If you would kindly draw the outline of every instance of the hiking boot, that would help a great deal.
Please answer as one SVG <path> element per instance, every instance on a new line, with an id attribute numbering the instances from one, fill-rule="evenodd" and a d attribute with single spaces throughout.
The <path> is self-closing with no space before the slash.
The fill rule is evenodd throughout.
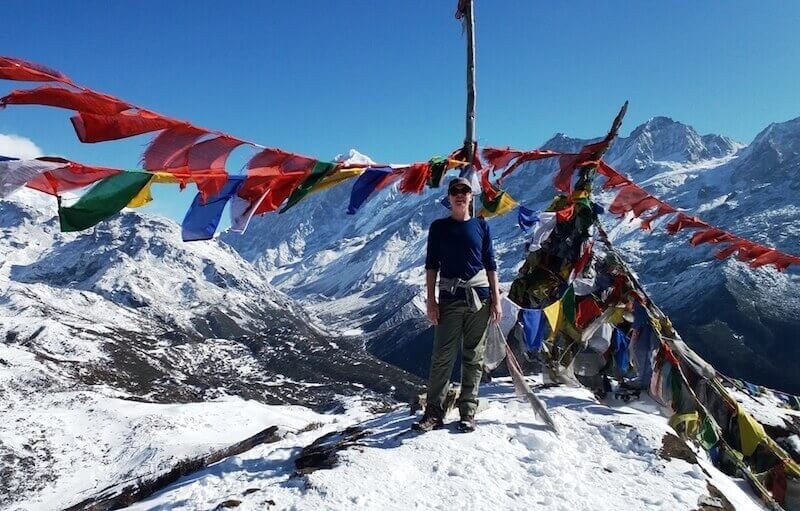
<path id="1" fill-rule="evenodd" d="M 420 421 L 412 424 L 412 430 L 424 432 L 428 432 L 443 427 L 443 413 L 439 408 L 429 404 L 427 405 L 424 413 Z"/>
<path id="2" fill-rule="evenodd" d="M 458 431 L 465 433 L 474 431 L 476 428 L 476 424 L 474 414 L 462 414 L 460 420 L 458 424 Z"/>

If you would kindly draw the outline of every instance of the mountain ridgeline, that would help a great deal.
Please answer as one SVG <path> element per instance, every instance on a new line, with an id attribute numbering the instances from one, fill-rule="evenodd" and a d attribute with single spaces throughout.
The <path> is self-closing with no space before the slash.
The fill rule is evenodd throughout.
<path id="1" fill-rule="evenodd" d="M 331 330 L 362 332 L 365 344 L 376 356 L 425 377 L 433 335 L 424 317 L 423 262 L 427 229 L 432 220 L 448 213 L 439 203 L 444 190 L 427 190 L 420 196 L 401 195 L 394 187 L 379 192 L 353 217 L 344 213 L 350 187 L 345 185 L 307 199 L 278 219 L 273 216 L 255 219 L 245 235 L 224 234 L 222 239 L 255 265 L 275 286 L 299 302 Z M 686 233 L 668 236 L 661 220 L 650 233 L 639 230 L 636 223 L 607 214 L 600 219 L 655 301 L 668 313 L 688 343 L 723 373 L 800 394 L 800 375 L 793 369 L 800 350 L 797 333 L 800 326 L 800 278 L 795 267 L 782 274 L 771 268 L 751 269 L 736 260 L 716 261 L 706 246 L 691 248 Z M 604 159 L 655 195 L 722 228 L 791 253 L 800 253 L 800 207 L 796 198 L 800 182 L 800 119 L 769 125 L 747 146 L 721 135 L 700 135 L 690 126 L 665 117 L 656 117 L 616 140 Z M 544 209 L 555 194 L 552 184 L 555 162 L 528 164 L 505 181 L 504 188 L 520 203 L 531 209 Z M 500 267 L 501 282 L 510 284 L 523 257 L 524 238 L 512 214 L 490 221 Z M 558 134 L 541 146 L 552 150 L 575 151 L 590 141 Z M 598 190 L 596 201 L 607 206 L 613 199 L 613 193 Z M 350 157 L 365 159 L 353 150 Z"/>

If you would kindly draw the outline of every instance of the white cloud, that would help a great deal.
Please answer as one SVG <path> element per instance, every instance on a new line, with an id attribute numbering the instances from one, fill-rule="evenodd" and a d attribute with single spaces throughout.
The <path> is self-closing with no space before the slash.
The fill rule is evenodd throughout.
<path id="1" fill-rule="evenodd" d="M 24 159 L 28 159 L 42 156 L 43 152 L 33 141 L 27 138 L 15 135 L 8 134 L 0 134 L 0 156 L 14 157 Z"/>

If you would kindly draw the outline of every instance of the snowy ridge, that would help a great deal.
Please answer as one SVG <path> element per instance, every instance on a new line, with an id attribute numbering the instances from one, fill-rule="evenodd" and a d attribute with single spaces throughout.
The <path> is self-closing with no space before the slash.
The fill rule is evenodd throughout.
<path id="1" fill-rule="evenodd" d="M 652 402 L 638 403 L 637 407 L 599 404 L 587 390 L 561 387 L 539 391 L 563 434 L 558 438 L 535 421 L 528 405 L 514 398 L 511 381 L 498 380 L 481 388 L 488 407 L 478 415 L 478 429 L 469 435 L 457 434 L 452 426 L 420 436 L 408 432 L 412 419 L 403 408 L 385 414 L 354 417 L 338 425 L 340 432 L 347 425 L 357 444 L 338 453 L 339 462 L 334 468 L 301 475 L 294 470 L 299 449 L 335 429 L 328 426 L 241 454 L 185 479 L 129 509 L 133 511 L 212 509 L 226 502 L 243 510 L 270 508 L 299 510 L 380 509 L 485 509 L 604 510 L 637 509 L 692 510 L 707 504 L 739 511 L 764 509 L 735 483 L 717 471 L 702 453 L 695 452 L 675 436 Z"/>

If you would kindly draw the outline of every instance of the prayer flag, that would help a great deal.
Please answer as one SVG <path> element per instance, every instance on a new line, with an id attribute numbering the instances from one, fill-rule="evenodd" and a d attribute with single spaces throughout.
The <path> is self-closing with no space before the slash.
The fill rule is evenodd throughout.
<path id="1" fill-rule="evenodd" d="M 25 186 L 28 182 L 39 176 L 46 171 L 55 169 L 61 167 L 63 164 L 35 159 L 29 160 L 5 159 L 0 162 L 0 198 L 6 197 L 20 188 Z"/>
<path id="2" fill-rule="evenodd" d="M 357 179 L 352 188 L 347 214 L 352 216 L 358 210 L 373 192 L 379 190 L 396 177 L 391 167 L 370 167 Z"/>
<path id="3" fill-rule="evenodd" d="M 539 220 L 539 216 L 537 212 L 520 205 L 518 209 L 518 224 L 524 233 L 528 233 L 531 229 Z"/>
<path id="4" fill-rule="evenodd" d="M 121 172 L 105 179 L 96 184 L 73 205 L 68 207 L 59 207 L 59 216 L 61 231 L 66 232 L 80 231 L 88 228 L 119 213 L 147 184 L 152 178 L 152 174 L 141 172 Z"/>
<path id="5" fill-rule="evenodd" d="M 559 331 L 563 320 L 563 313 L 562 302 L 561 300 L 557 300 L 550 305 L 544 308 L 543 312 L 547 319 L 552 331 L 554 334 Z"/>
<path id="6" fill-rule="evenodd" d="M 82 188 L 122 172 L 118 169 L 88 166 L 58 158 L 43 157 L 38 160 L 58 163 L 57 167 L 47 171 L 42 174 L 31 179 L 25 186 L 51 195 L 57 196 L 65 192 Z"/>
<path id="7" fill-rule="evenodd" d="M 529 247 L 529 251 L 532 252 L 539 250 L 547 239 L 549 238 L 557 223 L 556 212 L 545 212 L 538 215 L 538 222 L 534 225 Z"/>
<path id="8" fill-rule="evenodd" d="M 630 364 L 629 353 L 630 339 L 618 328 L 614 328 L 614 332 L 612 340 L 613 354 L 615 364 L 620 372 L 620 373 L 625 374 L 628 370 Z"/>
<path id="9" fill-rule="evenodd" d="M 517 206 L 517 202 L 506 192 L 502 192 L 493 200 L 486 199 L 484 195 L 480 196 L 483 206 L 478 215 L 485 218 L 504 215 L 512 210 Z"/>
<path id="10" fill-rule="evenodd" d="M 402 177 L 399 188 L 402 193 L 414 193 L 421 194 L 430 176 L 431 169 L 429 163 L 419 163 L 398 170 L 402 171 Z"/>
<path id="11" fill-rule="evenodd" d="M 544 320 L 542 310 L 538 309 L 529 309 L 521 308 L 521 318 L 522 322 L 525 346 L 529 352 L 539 352 L 542 346 L 544 337 Z"/>
<path id="12" fill-rule="evenodd" d="M 30 90 L 16 90 L 0 99 L 0 107 L 13 104 L 22 105 L 37 105 L 58 107 L 71 110 L 101 115 L 114 115 L 131 108 L 131 106 L 115 98 L 89 90 L 74 90 L 56 86 L 43 86 Z"/>
<path id="13" fill-rule="evenodd" d="M 283 213 L 292 207 L 309 194 L 315 186 L 319 184 L 325 178 L 331 175 L 336 169 L 339 164 L 335 163 L 316 161 L 313 166 L 310 173 L 297 188 L 294 189 L 288 200 L 286 205 L 279 212 Z"/>
<path id="14" fill-rule="evenodd" d="M 167 118 L 154 113 L 143 110 L 138 110 L 130 112 L 124 112 L 114 115 L 102 115 L 80 112 L 70 118 L 79 141 L 86 143 L 93 143 L 120 139 L 186 124 L 176 120 Z"/>
<path id="15" fill-rule="evenodd" d="M 737 420 L 740 437 L 741 451 L 745 456 L 749 456 L 753 454 L 760 443 L 765 440 L 767 435 L 762 425 L 758 422 L 739 405 L 737 413 Z"/>
<path id="16" fill-rule="evenodd" d="M 230 207 L 229 209 L 231 221 L 230 231 L 240 234 L 243 234 L 248 226 L 250 221 L 266 196 L 267 192 L 252 200 L 248 200 L 237 195 L 233 195 L 230 200 Z"/>
<path id="17" fill-rule="evenodd" d="M 202 203 L 202 199 L 199 192 L 195 197 L 182 223 L 182 241 L 194 241 L 211 239 L 216 231 L 225 206 L 231 197 L 239 191 L 244 181 L 244 176 L 229 176 L 228 180 L 219 193 L 211 197 L 206 203 Z"/>

